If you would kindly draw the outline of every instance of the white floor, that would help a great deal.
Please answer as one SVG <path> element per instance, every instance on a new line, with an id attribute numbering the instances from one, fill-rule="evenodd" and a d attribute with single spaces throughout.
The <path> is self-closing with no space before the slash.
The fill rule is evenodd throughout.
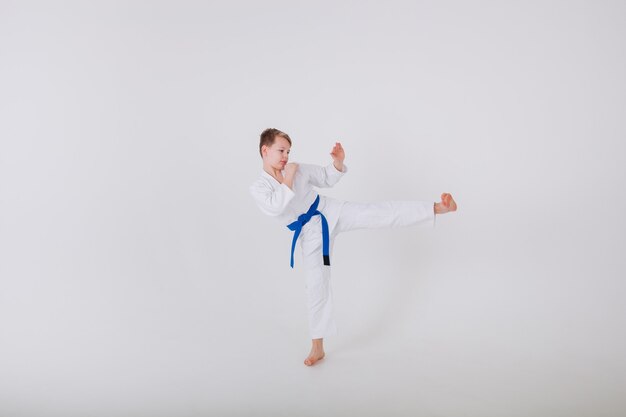
<path id="1" fill-rule="evenodd" d="M 167 276 L 141 277 L 84 282 L 56 280 L 54 284 L 26 279 L 13 286 L 13 299 L 5 299 L 2 310 L 13 314 L 11 320 L 3 319 L 2 366 L 0 405 L 5 416 L 204 416 L 208 415 L 395 416 L 621 416 L 626 411 L 624 341 L 620 302 L 605 290 L 614 280 L 590 280 L 570 267 L 553 276 L 549 273 L 556 265 L 545 265 L 541 272 L 534 264 L 498 275 L 510 261 L 491 268 L 481 261 L 469 261 L 458 249 L 466 246 L 467 237 L 454 244 L 445 243 L 455 228 L 441 225 L 438 231 L 428 231 L 416 238 L 416 229 L 357 232 L 337 243 L 334 284 L 340 334 L 326 341 L 327 357 L 312 368 L 301 364 L 309 350 L 300 273 L 285 268 L 277 275 L 248 280 L 236 273 L 214 281 L 182 274 L 176 279 Z M 394 275 L 384 275 L 391 268 L 375 260 L 391 237 L 416 245 L 389 256 L 403 264 Z M 341 247 L 361 243 L 361 260 L 349 253 L 340 260 Z M 404 251 L 428 252 L 429 259 L 406 259 Z M 444 264 L 452 252 L 458 259 Z"/>

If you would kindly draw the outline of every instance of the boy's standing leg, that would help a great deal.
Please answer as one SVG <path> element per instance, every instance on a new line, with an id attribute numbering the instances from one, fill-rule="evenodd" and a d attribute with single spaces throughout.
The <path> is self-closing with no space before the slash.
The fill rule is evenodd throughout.
<path id="1" fill-rule="evenodd" d="M 331 267 L 323 264 L 321 225 L 317 216 L 306 225 L 300 237 L 300 243 L 302 250 L 302 263 L 305 270 L 309 329 L 312 342 L 312 348 L 309 355 L 304 362 L 308 367 L 324 357 L 323 338 L 337 333 L 337 328 L 333 316 L 331 277 Z M 334 238 L 330 237 L 330 254 L 332 263 L 332 257 Z"/>

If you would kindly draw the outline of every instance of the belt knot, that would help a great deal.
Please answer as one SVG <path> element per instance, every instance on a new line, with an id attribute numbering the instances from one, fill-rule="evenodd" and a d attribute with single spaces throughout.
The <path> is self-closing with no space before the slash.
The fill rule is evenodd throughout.
<path id="1" fill-rule="evenodd" d="M 315 200 L 306 212 L 298 216 L 297 220 L 286 226 L 292 231 L 294 231 L 294 235 L 292 240 L 290 265 L 292 269 L 294 265 L 294 256 L 295 246 L 302 229 L 309 221 L 313 216 L 318 215 L 321 217 L 322 226 L 323 260 L 324 265 L 330 266 L 329 253 L 329 231 L 326 217 L 317 209 L 320 199 L 318 194 Z"/>

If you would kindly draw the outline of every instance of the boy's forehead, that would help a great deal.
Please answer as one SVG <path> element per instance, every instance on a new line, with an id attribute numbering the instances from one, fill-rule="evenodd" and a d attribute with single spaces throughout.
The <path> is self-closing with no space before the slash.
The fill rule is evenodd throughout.
<path id="1" fill-rule="evenodd" d="M 291 147 L 289 143 L 285 138 L 279 136 L 277 137 L 276 137 L 273 145 L 271 146 L 274 147 L 285 147 L 289 149 Z"/>

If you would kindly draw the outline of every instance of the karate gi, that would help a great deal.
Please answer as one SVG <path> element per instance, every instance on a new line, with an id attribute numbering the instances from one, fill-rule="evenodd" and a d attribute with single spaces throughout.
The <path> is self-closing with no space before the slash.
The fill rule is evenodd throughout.
<path id="1" fill-rule="evenodd" d="M 325 216 L 328 223 L 330 238 L 330 262 L 332 266 L 334 239 L 339 233 L 355 229 L 409 226 L 414 224 L 433 225 L 435 220 L 434 202 L 418 201 L 388 201 L 373 203 L 357 203 L 342 201 L 319 195 L 319 204 L 317 210 Z M 282 224 L 286 226 L 297 220 L 298 216 L 307 212 L 318 195 L 313 187 L 325 188 L 334 186 L 347 171 L 347 167 L 342 171 L 338 171 L 332 163 L 325 167 L 307 164 L 299 164 L 293 182 L 293 190 L 278 181 L 264 170 L 261 175 L 250 187 L 250 192 L 256 203 L 263 213 L 275 217 Z M 337 333 L 337 328 L 333 318 L 332 293 L 330 282 L 330 266 L 324 265 L 322 253 L 322 218 L 315 214 L 302 228 L 299 240 L 302 251 L 302 263 L 306 273 L 306 282 L 309 328 L 312 339 L 323 338 Z M 285 255 L 287 261 L 287 251 Z"/>

